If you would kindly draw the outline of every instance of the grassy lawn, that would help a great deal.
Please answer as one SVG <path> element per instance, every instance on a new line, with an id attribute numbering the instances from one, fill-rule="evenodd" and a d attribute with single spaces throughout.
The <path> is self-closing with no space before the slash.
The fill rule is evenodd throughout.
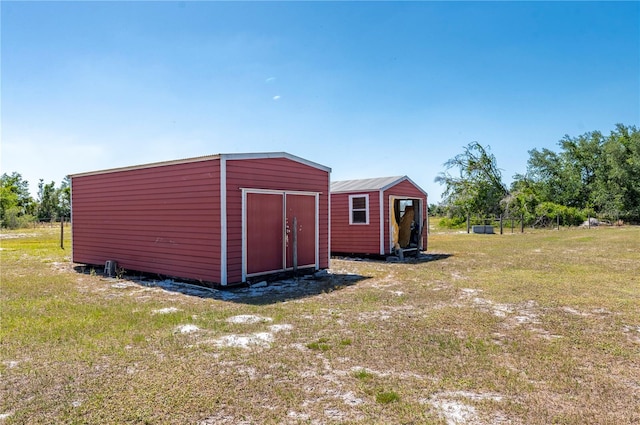
<path id="1" fill-rule="evenodd" d="M 5 232 L 1 241 L 0 330 L 0 424 L 100 423 L 189 424 L 640 424 L 640 226 L 480 235 L 453 232 L 431 233 L 429 247 L 432 261 L 398 263 L 333 259 L 329 277 L 321 281 L 300 281 L 295 285 L 306 290 L 291 290 L 292 284 L 270 285 L 267 298 L 248 291 L 183 291 L 130 278 L 107 279 L 89 269 L 79 273 L 70 263 L 69 250 L 59 249 L 59 228 Z"/>

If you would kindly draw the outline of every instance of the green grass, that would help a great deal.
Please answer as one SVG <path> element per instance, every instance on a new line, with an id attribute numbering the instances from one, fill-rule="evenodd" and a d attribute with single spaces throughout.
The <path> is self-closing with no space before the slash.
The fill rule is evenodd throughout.
<path id="1" fill-rule="evenodd" d="M 478 235 L 439 231 L 430 236 L 429 253 L 446 254 L 438 261 L 399 264 L 373 261 L 332 260 L 332 270 L 369 277 L 352 285 L 336 282 L 335 290 L 260 305 L 184 295 L 131 283 L 120 287 L 97 273 L 77 273 L 69 262 L 70 242 L 59 248 L 59 228 L 6 232 L 20 237 L 1 239 L 0 300 L 0 422 L 7 424 L 94 423 L 262 423 L 268 424 L 327 423 L 372 424 L 403 423 L 448 423 L 442 402 L 475 408 L 471 423 L 502 423 L 631 424 L 640 422 L 640 228 L 636 227 L 550 230 L 498 235 Z M 270 341 L 245 348 L 221 346 L 217 341 L 229 336 L 247 337 L 270 334 Z M 273 319 L 257 323 L 228 323 L 229 318 L 243 313 Z M 195 333 L 180 332 L 183 325 L 197 325 Z M 275 332 L 272 325 L 291 325 Z M 172 306 L 172 313 L 158 313 Z"/>
<path id="2" fill-rule="evenodd" d="M 316 341 L 309 343 L 305 346 L 310 349 L 313 350 L 328 351 L 331 347 L 329 343 L 328 345 L 328 339 L 326 338 L 321 338 Z"/>
<path id="3" fill-rule="evenodd" d="M 396 392 L 392 391 L 384 391 L 376 394 L 376 402 L 382 404 L 386 404 L 399 401 L 400 399 L 399 395 Z"/>
<path id="4" fill-rule="evenodd" d="M 363 369 L 360 369 L 354 372 L 354 376 L 360 380 L 362 380 L 364 381 L 372 379 L 374 376 L 373 374 Z"/>

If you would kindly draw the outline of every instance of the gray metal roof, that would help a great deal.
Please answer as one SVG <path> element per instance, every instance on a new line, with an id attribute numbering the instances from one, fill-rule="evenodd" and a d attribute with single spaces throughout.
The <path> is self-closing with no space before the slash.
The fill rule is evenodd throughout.
<path id="1" fill-rule="evenodd" d="M 382 190 L 394 185 L 406 179 L 408 179 L 407 176 L 394 176 L 390 177 L 385 177 L 362 179 L 335 181 L 331 182 L 331 193 L 348 192 L 362 192 L 367 191 Z"/>
<path id="2" fill-rule="evenodd" d="M 122 167 L 70 174 L 68 177 L 76 177 L 90 175 L 103 174 L 122 171 L 157 167 L 169 165 L 180 164 L 203 161 L 215 159 L 236 160 L 251 159 L 281 158 L 285 158 L 293 161 L 302 163 L 311 167 L 319 169 L 330 173 L 332 168 L 296 156 L 285 152 L 263 152 L 261 153 L 225 153 L 173 160 Z"/>

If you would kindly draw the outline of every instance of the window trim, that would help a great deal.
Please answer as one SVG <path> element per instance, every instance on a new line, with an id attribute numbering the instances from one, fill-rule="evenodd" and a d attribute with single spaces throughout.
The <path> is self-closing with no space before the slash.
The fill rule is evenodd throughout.
<path id="1" fill-rule="evenodd" d="M 349 195 L 349 225 L 369 225 L 369 219 L 370 215 L 369 208 L 369 194 L 355 194 L 353 195 Z M 365 209 L 353 209 L 353 198 L 365 198 Z M 365 222 L 353 222 L 353 212 L 359 212 L 364 210 L 365 214 Z"/>

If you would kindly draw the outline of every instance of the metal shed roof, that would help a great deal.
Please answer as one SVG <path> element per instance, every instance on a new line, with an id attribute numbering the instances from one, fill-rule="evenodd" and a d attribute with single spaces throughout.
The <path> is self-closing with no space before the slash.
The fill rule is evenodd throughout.
<path id="1" fill-rule="evenodd" d="M 408 181 L 427 196 L 427 193 L 419 186 L 408 177 L 406 176 L 396 176 L 349 180 L 337 181 L 331 182 L 330 192 L 335 193 L 360 192 L 386 190 L 404 181 Z"/>
<path id="2" fill-rule="evenodd" d="M 264 152 L 262 153 L 232 153 L 209 155 L 197 157 L 174 160 L 151 163 L 107 169 L 70 174 L 68 177 L 75 177 L 131 170 L 157 167 L 203 161 L 214 159 L 237 160 L 262 159 L 271 158 L 285 158 L 297 162 L 305 164 L 311 167 L 320 169 L 329 173 L 331 172 L 331 168 L 302 158 L 285 152 Z"/>
<path id="3" fill-rule="evenodd" d="M 392 176 L 390 177 L 384 177 L 338 181 L 331 182 L 331 192 L 335 193 L 342 192 L 358 192 L 379 190 L 383 190 L 400 182 L 405 179 L 409 179 L 405 176 Z"/>

